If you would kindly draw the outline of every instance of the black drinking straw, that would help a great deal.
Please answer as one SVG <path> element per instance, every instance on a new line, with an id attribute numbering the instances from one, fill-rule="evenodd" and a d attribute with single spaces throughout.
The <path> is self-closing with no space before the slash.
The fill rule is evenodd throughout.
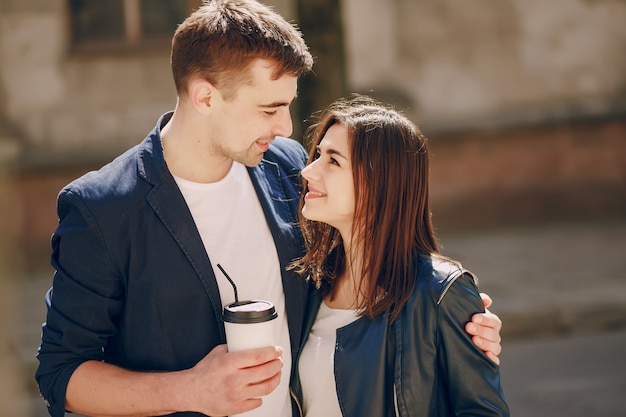
<path id="1" fill-rule="evenodd" d="M 238 294 L 236 286 L 234 282 L 233 281 L 219 263 L 217 266 L 221 271 L 233 287 L 235 299 L 235 302 L 238 302 Z"/>

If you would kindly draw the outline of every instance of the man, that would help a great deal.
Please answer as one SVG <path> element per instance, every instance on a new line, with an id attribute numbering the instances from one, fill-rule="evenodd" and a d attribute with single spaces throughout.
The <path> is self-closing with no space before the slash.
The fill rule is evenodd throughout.
<path id="1" fill-rule="evenodd" d="M 182 415 L 226 415 L 291 416 L 288 381 L 292 350 L 299 345 L 307 287 L 293 272 L 286 272 L 286 265 L 303 254 L 302 239 L 296 224 L 300 182 L 299 175 L 307 156 L 299 143 L 285 138 L 292 133 L 289 105 L 296 99 L 298 77 L 312 68 L 312 58 L 299 32 L 276 13 L 253 0 L 218 0 L 209 2 L 186 19 L 176 31 L 172 45 L 171 65 L 178 96 L 175 111 L 162 116 L 145 140 L 98 171 L 89 173 L 66 186 L 58 196 L 59 225 L 53 236 L 51 261 L 55 271 L 53 286 L 46 296 L 48 311 L 38 355 L 40 363 L 36 377 L 52 417 L 62 416 L 65 409 L 82 414 L 130 416 L 163 415 L 178 412 Z M 273 301 L 279 314 L 275 347 L 227 353 L 221 307 L 235 300 L 231 285 L 215 268 L 219 262 L 237 285 L 240 299 L 258 298 Z M 485 325 L 472 332 L 494 361 L 499 353 L 499 319 L 491 314 L 479 315 Z"/>

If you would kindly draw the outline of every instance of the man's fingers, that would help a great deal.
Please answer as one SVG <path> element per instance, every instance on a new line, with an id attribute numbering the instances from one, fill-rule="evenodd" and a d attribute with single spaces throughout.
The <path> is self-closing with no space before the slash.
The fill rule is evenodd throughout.
<path id="1" fill-rule="evenodd" d="M 489 295 L 488 295 L 485 293 L 480 293 L 480 296 L 483 302 L 485 309 L 489 308 L 492 304 L 492 300 Z"/>
<path id="2" fill-rule="evenodd" d="M 241 414 L 250 411 L 259 407 L 262 405 L 262 398 L 249 398 L 231 409 L 233 414 Z"/>
<path id="3" fill-rule="evenodd" d="M 267 347 L 231 353 L 232 358 L 236 363 L 237 368 L 241 369 L 246 368 L 253 367 L 273 361 L 281 358 L 284 350 L 278 346 L 273 346 L 271 347 Z"/>
<path id="4" fill-rule="evenodd" d="M 247 399 L 259 397 L 267 395 L 273 391 L 279 384 L 283 367 L 282 356 L 282 349 L 278 347 L 272 347 L 232 353 L 230 355 L 238 371 L 230 377 L 228 385 L 232 387 L 237 387 L 235 396 L 241 399 Z"/>
<path id="5" fill-rule="evenodd" d="M 499 357 L 488 351 L 487 353 L 486 351 L 486 356 L 497 365 L 500 365 L 500 361 Z"/>
<path id="6" fill-rule="evenodd" d="M 228 352 L 225 344 L 216 347 L 189 372 L 193 375 L 192 382 L 194 386 L 202 386 L 213 395 L 201 396 L 194 392 L 190 401 L 196 401 L 199 397 L 208 399 L 201 410 L 208 415 L 240 414 L 258 407 L 262 404 L 259 398 L 270 393 L 279 385 L 283 364 L 282 359 L 283 349 L 279 347 L 268 347 L 236 352 Z M 208 401 L 219 398 L 219 404 Z"/>
<path id="7" fill-rule="evenodd" d="M 501 342 L 501 338 L 499 330 L 499 326 L 497 326 L 497 322 L 493 322 L 494 326 L 486 326 L 484 319 L 482 319 L 482 324 L 477 324 L 473 321 L 466 324 L 465 328 L 468 333 L 473 336 L 477 336 L 486 341 L 491 343 L 500 344 Z M 478 346 L 480 347 L 484 350 L 484 346 Z"/>
<path id="8" fill-rule="evenodd" d="M 233 412 L 237 414 L 259 407 L 261 404 L 261 397 L 268 395 L 276 389 L 280 383 L 281 375 L 282 361 L 276 360 L 265 364 L 240 370 L 236 375 L 225 384 L 227 388 L 226 394 L 233 404 L 240 404 Z"/>
<path id="9" fill-rule="evenodd" d="M 498 343 L 491 342 L 479 336 L 473 336 L 472 339 L 473 343 L 480 349 L 483 350 L 487 357 L 495 363 L 499 365 L 500 364 L 500 360 L 498 356 L 501 352 L 501 345 Z"/>
<path id="10" fill-rule="evenodd" d="M 474 336 L 473 339 L 477 343 L 477 347 L 479 344 L 481 348 L 487 352 L 497 356 L 501 353 L 502 348 L 500 342 L 493 342 L 489 340 L 479 336 Z"/>
<path id="11" fill-rule="evenodd" d="M 281 372 L 283 365 L 282 359 L 278 358 L 268 362 L 254 366 L 241 369 L 239 373 L 239 377 L 250 385 L 259 384 L 274 377 Z"/>
<path id="12" fill-rule="evenodd" d="M 486 313 L 478 313 L 473 315 L 471 322 L 475 324 L 479 328 L 486 328 L 495 330 L 496 332 L 500 332 L 502 325 L 502 323 L 499 317 L 489 311 L 484 312 Z"/>
<path id="13" fill-rule="evenodd" d="M 275 390 L 278 386 L 280 382 L 282 373 L 278 372 L 268 379 L 255 384 L 250 385 L 247 391 L 251 397 L 260 397 L 268 395 Z"/>

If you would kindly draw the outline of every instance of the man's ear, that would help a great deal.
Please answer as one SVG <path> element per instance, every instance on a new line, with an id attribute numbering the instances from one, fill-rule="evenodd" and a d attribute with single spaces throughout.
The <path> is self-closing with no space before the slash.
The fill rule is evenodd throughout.
<path id="1" fill-rule="evenodd" d="M 197 111 L 204 115 L 208 114 L 211 110 L 217 91 L 211 83 L 205 80 L 198 79 L 191 82 L 189 89 L 190 98 L 193 105 Z"/>

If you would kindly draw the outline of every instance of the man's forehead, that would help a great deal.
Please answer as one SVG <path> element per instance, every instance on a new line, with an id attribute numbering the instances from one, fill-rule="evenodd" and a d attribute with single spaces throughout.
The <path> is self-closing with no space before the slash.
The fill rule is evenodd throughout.
<path id="1" fill-rule="evenodd" d="M 239 87 L 240 92 L 245 95 L 252 95 L 257 97 L 260 106 L 267 107 L 277 107 L 290 105 L 297 98 L 297 77 L 289 74 L 284 74 L 278 78 L 274 78 L 271 68 L 263 67 L 251 68 L 250 73 L 251 77 L 249 82 Z"/>

